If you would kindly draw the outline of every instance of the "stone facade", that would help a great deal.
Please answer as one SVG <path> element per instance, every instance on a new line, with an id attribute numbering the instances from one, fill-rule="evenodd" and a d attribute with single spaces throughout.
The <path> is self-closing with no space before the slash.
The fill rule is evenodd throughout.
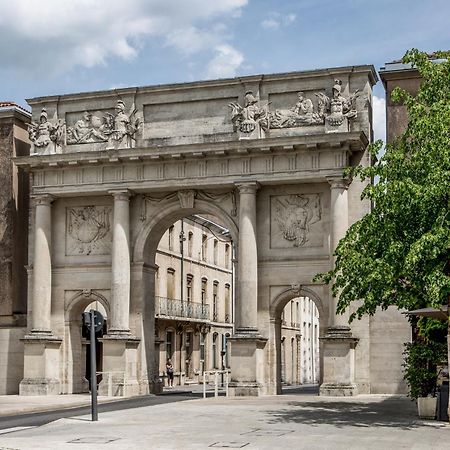
<path id="1" fill-rule="evenodd" d="M 159 368 L 155 322 L 157 247 L 166 230 L 178 220 L 196 214 L 214 216 L 229 231 L 235 246 L 236 265 L 235 330 L 230 339 L 231 395 L 270 395 L 281 391 L 281 310 L 294 298 L 309 297 L 319 311 L 321 394 L 326 395 L 351 395 L 370 392 L 379 363 L 371 363 L 371 321 L 367 318 L 348 326 L 347 315 L 337 317 L 328 286 L 312 283 L 313 275 L 331 268 L 333 250 L 349 225 L 366 213 L 371 205 L 360 202 L 361 183 L 342 178 L 346 166 L 369 163 L 366 148 L 371 139 L 372 87 L 377 78 L 372 65 L 331 69 L 109 91 L 30 99 L 34 119 L 29 131 L 33 156 L 16 158 L 16 165 L 32 172 L 34 207 L 31 216 L 28 327 L 25 343 L 24 376 L 19 389 L 23 395 L 77 392 L 84 374 L 74 363 L 81 342 L 79 318 L 85 307 L 97 299 L 107 311 L 109 328 L 103 339 L 103 371 L 111 374 L 109 385 L 100 383 L 100 392 L 118 395 L 143 393 L 159 389 Z"/>
<path id="2" fill-rule="evenodd" d="M 2 188 L 0 194 L 0 344 L 0 394 L 13 394 L 18 392 L 18 383 L 22 377 L 23 365 L 23 347 L 20 339 L 24 333 L 26 324 L 27 302 L 27 276 L 25 267 L 27 263 L 28 211 L 28 192 L 29 186 L 27 174 L 13 165 L 12 158 L 19 156 L 25 156 L 29 154 L 30 145 L 27 132 L 27 125 L 30 120 L 30 113 L 12 102 L 0 102 L 0 184 Z"/>

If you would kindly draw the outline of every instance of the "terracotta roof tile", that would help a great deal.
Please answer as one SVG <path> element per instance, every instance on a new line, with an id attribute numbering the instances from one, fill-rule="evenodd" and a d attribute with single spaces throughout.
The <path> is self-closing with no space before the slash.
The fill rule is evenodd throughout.
<path id="1" fill-rule="evenodd" d="M 26 113 L 27 115 L 31 115 L 31 112 L 28 110 L 22 107 L 16 103 L 11 101 L 0 101 L 0 109 L 3 108 L 8 109 L 13 108 L 17 109 L 22 112 Z"/>

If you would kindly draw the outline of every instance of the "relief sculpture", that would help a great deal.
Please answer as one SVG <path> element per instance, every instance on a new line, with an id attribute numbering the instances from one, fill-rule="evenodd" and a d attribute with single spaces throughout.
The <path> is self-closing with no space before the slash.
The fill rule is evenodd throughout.
<path id="1" fill-rule="evenodd" d="M 320 221 L 322 212 L 320 198 L 319 194 L 308 195 L 304 194 L 300 195 L 295 194 L 291 195 L 272 197 L 273 205 L 272 215 L 284 240 L 288 241 L 295 247 L 303 247 L 308 241 L 308 235 L 310 231 L 310 226 L 315 223 Z"/>
<path id="2" fill-rule="evenodd" d="M 268 129 L 268 112 L 266 108 L 260 106 L 252 91 L 247 91 L 245 95 L 244 106 L 242 106 L 237 103 L 230 103 L 229 106 L 232 110 L 231 115 L 231 120 L 241 134 L 241 138 L 257 138 L 264 137 L 264 131 Z"/>
<path id="3" fill-rule="evenodd" d="M 84 207 L 67 208 L 67 230 L 66 255 L 101 255 L 110 253 L 111 243 L 111 222 L 110 218 L 112 209 L 109 207 L 84 206 Z"/>
<path id="4" fill-rule="evenodd" d="M 357 117 L 355 101 L 359 94 L 358 90 L 346 98 L 342 93 L 342 80 L 335 79 L 331 91 L 331 98 L 322 92 L 315 92 L 313 96 L 317 99 L 315 103 L 301 91 L 296 94 L 298 98 L 295 105 L 286 109 L 281 108 L 269 111 L 268 107 L 261 107 L 251 91 L 246 92 L 244 106 L 234 103 L 228 104 L 232 109 L 231 119 L 240 134 L 240 138 L 260 138 L 265 137 L 265 131 L 272 129 L 294 128 L 318 125 L 325 125 L 325 132 L 349 131 L 348 121 Z"/>
<path id="5" fill-rule="evenodd" d="M 269 113 L 269 120 L 270 128 L 287 128 L 310 125 L 323 124 L 324 122 L 324 116 L 314 111 L 314 107 L 312 101 L 304 96 L 304 92 L 298 92 L 298 100 L 295 106 L 289 109 L 278 109 Z"/>
<path id="6" fill-rule="evenodd" d="M 116 105 L 114 114 L 106 112 L 102 118 L 88 111 L 84 112 L 82 117 L 77 120 L 74 125 L 67 128 L 67 144 L 71 145 L 76 144 L 95 143 L 104 142 L 108 143 L 107 148 L 133 148 L 135 145 L 135 136 L 141 125 L 141 121 L 137 116 L 137 110 L 133 107 L 126 113 L 126 105 L 122 100 L 118 100 Z"/>
<path id="7" fill-rule="evenodd" d="M 51 154 L 62 153 L 61 145 L 63 144 L 64 132 L 65 125 L 64 121 L 56 119 L 51 121 L 49 120 L 47 112 L 45 108 L 43 108 L 39 118 L 39 123 L 32 122 L 28 126 L 28 132 L 30 140 L 32 143 L 30 155 L 47 155 Z"/>

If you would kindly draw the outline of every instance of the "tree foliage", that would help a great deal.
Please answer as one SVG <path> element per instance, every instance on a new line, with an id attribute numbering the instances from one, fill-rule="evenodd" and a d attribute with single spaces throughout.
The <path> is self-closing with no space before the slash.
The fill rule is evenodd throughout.
<path id="1" fill-rule="evenodd" d="M 336 260 L 334 269 L 327 273 L 318 275 L 315 279 L 333 283 L 332 294 L 339 297 L 337 310 L 342 313 L 353 301 L 362 300 L 356 312 L 350 316 L 352 320 L 365 314 L 374 314 L 378 306 L 384 309 L 391 305 L 410 310 L 421 307 L 445 305 L 450 292 L 449 261 L 450 249 L 450 52 L 439 52 L 434 55 L 439 60 L 430 60 L 428 55 L 415 49 L 407 52 L 402 61 L 418 69 L 422 79 L 420 89 L 415 97 L 397 88 L 392 95 L 394 102 L 402 102 L 407 107 L 408 123 L 406 131 L 392 143 L 387 145 L 383 156 L 377 157 L 382 146 L 381 140 L 369 147 L 374 163 L 369 167 L 360 166 L 348 170 L 348 175 L 367 181 L 378 179 L 377 183 L 367 183 L 361 198 L 370 200 L 373 206 L 372 211 L 350 227 L 335 251 Z"/>

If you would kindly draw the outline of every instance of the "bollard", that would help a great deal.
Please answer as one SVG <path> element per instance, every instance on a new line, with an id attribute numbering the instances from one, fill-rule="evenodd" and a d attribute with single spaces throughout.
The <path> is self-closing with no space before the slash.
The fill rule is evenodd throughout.
<path id="1" fill-rule="evenodd" d="M 218 371 L 216 371 L 215 374 L 215 379 L 214 381 L 215 385 L 214 396 L 217 397 L 218 397 Z"/>
<path id="2" fill-rule="evenodd" d="M 226 397 L 228 397 L 229 396 L 228 391 L 228 386 L 229 382 L 228 371 L 226 371 L 225 387 L 226 393 Z"/>
<path id="3" fill-rule="evenodd" d="M 203 372 L 203 398 L 206 398 L 206 372 Z"/>

